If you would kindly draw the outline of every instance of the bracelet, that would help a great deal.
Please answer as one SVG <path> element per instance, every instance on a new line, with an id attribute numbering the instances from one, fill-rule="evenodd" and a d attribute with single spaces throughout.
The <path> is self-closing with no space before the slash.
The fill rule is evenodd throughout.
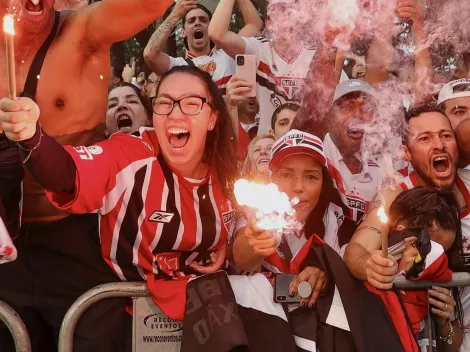
<path id="1" fill-rule="evenodd" d="M 40 123 L 38 123 L 39 133 L 39 139 L 36 145 L 31 149 L 27 149 L 23 147 L 20 143 L 17 143 L 20 149 L 24 150 L 24 151 L 28 152 L 28 153 L 27 157 L 23 160 L 23 164 L 24 164 L 29 160 L 31 156 L 33 151 L 38 148 L 41 143 L 43 134 L 42 132 L 42 128 Z"/>
<path id="2" fill-rule="evenodd" d="M 455 332 L 452 325 L 450 319 L 449 322 L 449 332 L 447 336 L 443 337 L 440 336 L 439 339 L 443 341 L 449 345 L 452 345 L 453 343 L 453 339 L 455 335 Z"/>
<path id="3" fill-rule="evenodd" d="M 167 20 L 166 20 L 162 22 L 162 25 L 166 26 L 168 28 L 172 31 L 173 31 L 175 27 L 176 26 L 172 24 Z"/>

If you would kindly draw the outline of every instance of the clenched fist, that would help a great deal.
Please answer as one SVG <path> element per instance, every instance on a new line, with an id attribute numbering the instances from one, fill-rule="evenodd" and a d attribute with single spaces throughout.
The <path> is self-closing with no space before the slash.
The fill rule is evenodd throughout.
<path id="1" fill-rule="evenodd" d="M 8 98 L 4 98 L 0 100 L 0 123 L 8 139 L 17 142 L 27 140 L 33 137 L 36 132 L 36 127 L 40 114 L 40 110 L 37 104 L 29 98 L 22 97 L 17 100 L 12 100 Z"/>

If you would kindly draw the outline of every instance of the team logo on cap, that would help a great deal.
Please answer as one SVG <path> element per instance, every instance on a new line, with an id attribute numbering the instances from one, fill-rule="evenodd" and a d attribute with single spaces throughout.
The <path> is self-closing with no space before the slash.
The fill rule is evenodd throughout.
<path id="1" fill-rule="evenodd" d="M 284 140 L 285 143 L 291 146 L 296 146 L 303 142 L 304 140 L 304 135 L 302 134 L 293 134 L 286 136 Z"/>
<path id="2" fill-rule="evenodd" d="M 352 81 L 349 85 L 349 87 L 361 86 L 362 84 L 361 82 L 355 81 L 353 83 Z"/>

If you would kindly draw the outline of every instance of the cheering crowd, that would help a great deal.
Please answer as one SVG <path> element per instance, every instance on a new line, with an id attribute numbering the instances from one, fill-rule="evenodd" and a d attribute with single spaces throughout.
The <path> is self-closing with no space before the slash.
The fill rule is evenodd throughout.
<path id="1" fill-rule="evenodd" d="M 439 38 L 430 29 L 452 5 L 470 10 L 462 1 L 423 4 L 417 0 L 381 1 L 349 1 L 269 0 L 265 12 L 253 0 L 220 0 L 213 11 L 200 0 L 103 0 L 88 5 L 82 1 L 28 0 L 0 0 L 0 14 L 15 14 L 15 56 L 17 91 L 9 95 L 6 55 L 0 55 L 0 68 L 4 78 L 0 86 L 0 233 L 0 300 L 14 308 L 26 325 L 34 352 L 56 351 L 58 336 L 65 313 L 79 296 L 97 285 L 120 281 L 145 281 L 154 302 L 168 318 L 184 322 L 181 351 L 470 351 L 470 290 L 438 286 L 452 279 L 453 272 L 470 272 L 470 47 L 455 39 L 455 66 L 437 69 L 435 47 L 428 40 Z M 132 351 L 132 310 L 127 299 L 113 298 L 94 304 L 79 321 L 74 338 L 74 351 Z M 135 62 L 120 68 L 110 65 L 111 46 L 135 35 L 160 19 L 142 54 L 152 73 L 136 72 Z M 397 290 L 392 283 L 400 276 L 410 280 L 430 280 L 437 284 L 428 290 Z M 181 58 L 167 55 L 167 42 L 180 25 L 186 53 Z M 0 325 L 0 352 L 16 351 L 7 326 Z M 324 4 L 357 8 L 356 15 L 339 22 L 333 7 Z M 470 17 L 452 18 L 464 35 L 470 33 Z M 230 27 L 237 7 L 245 25 L 236 34 Z M 279 205 L 288 198 L 286 213 Z M 285 198 L 269 198 L 283 191 Z"/>

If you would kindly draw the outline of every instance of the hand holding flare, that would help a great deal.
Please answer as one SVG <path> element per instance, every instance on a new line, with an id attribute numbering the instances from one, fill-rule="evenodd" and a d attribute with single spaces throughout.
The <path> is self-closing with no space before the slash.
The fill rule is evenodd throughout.
<path id="1" fill-rule="evenodd" d="M 14 19 L 12 15 L 6 14 L 3 19 L 6 48 L 7 68 L 8 80 L 9 94 L 9 98 L 16 101 L 16 84 L 15 63 L 14 40 L 15 31 L 14 30 Z"/>

